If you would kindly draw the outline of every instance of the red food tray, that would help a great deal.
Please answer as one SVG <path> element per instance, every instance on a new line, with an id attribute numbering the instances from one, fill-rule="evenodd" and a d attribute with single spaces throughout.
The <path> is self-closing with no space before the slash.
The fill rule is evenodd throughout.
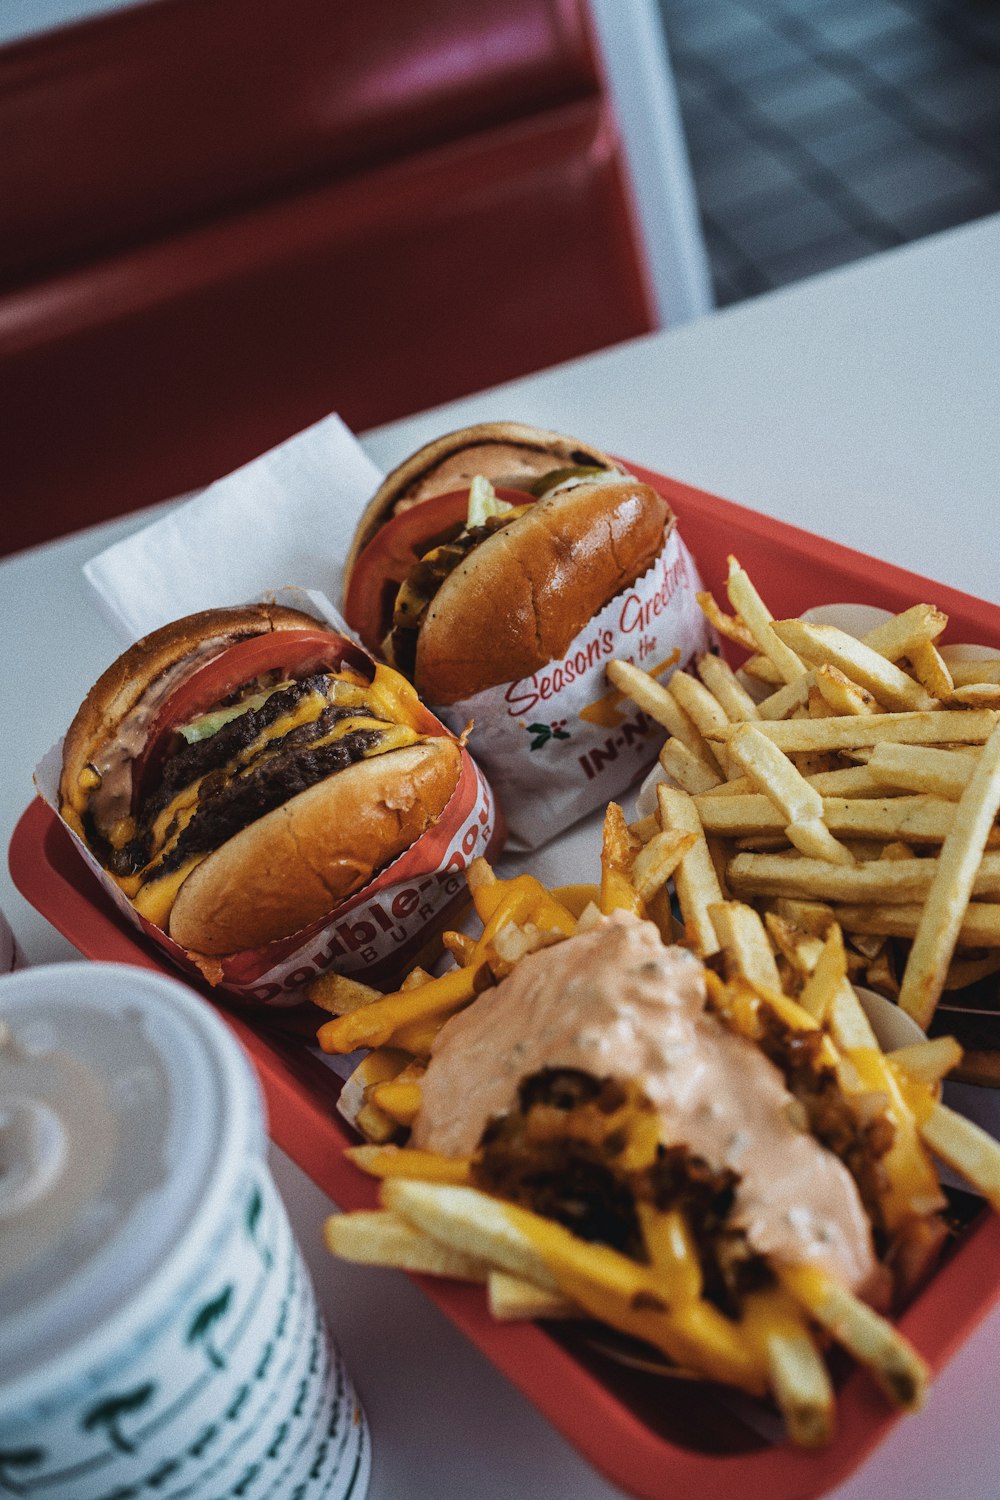
<path id="1" fill-rule="evenodd" d="M 500 1325 L 489 1318 L 482 1289 L 416 1276 L 424 1291 L 592 1463 L 623 1488 L 652 1500 L 697 1493 L 701 1500 L 809 1500 L 828 1491 L 855 1470 L 898 1420 L 864 1372 L 853 1369 L 839 1389 L 836 1440 L 825 1450 L 812 1454 L 768 1443 L 719 1402 L 717 1387 L 664 1379 L 624 1367 L 567 1336 L 538 1325 Z M 949 638 L 1000 646 L 1000 608 L 634 466 L 669 499 L 707 586 L 723 598 L 727 554 L 737 554 L 775 614 L 792 614 L 822 603 L 862 601 L 898 611 L 916 602 L 934 603 L 950 615 Z M 343 1159 L 343 1149 L 354 1137 L 334 1109 L 339 1080 L 304 1048 L 290 1017 L 281 1031 L 230 1010 L 226 1017 L 257 1067 L 268 1103 L 272 1137 L 324 1191 L 346 1209 L 373 1206 L 377 1186 Z M 163 970 L 165 961 L 117 917 L 52 812 L 38 800 L 22 816 L 10 846 L 10 871 L 21 893 L 86 956 Z M 983 1212 L 901 1319 L 902 1329 L 937 1371 L 1000 1298 L 1000 1218 Z"/>

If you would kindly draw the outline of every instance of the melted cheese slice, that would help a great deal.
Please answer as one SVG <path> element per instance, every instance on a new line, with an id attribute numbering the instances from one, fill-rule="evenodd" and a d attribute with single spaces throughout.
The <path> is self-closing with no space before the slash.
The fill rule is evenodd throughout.
<path id="1" fill-rule="evenodd" d="M 423 737 L 414 726 L 421 709 L 415 690 L 396 674 L 379 667 L 370 687 L 339 682 L 333 702 L 341 706 L 357 706 L 358 712 L 337 722 L 328 733 L 309 743 L 312 750 L 327 746 L 358 730 L 376 730 L 380 736 L 378 743 L 362 755 L 362 760 L 413 744 Z M 159 814 L 152 827 L 154 855 L 138 875 L 118 878 L 117 883 L 143 917 L 164 928 L 176 896 L 185 879 L 211 851 L 196 854 L 171 873 L 159 876 L 156 872 L 172 851 L 197 810 L 202 777 L 181 790 Z M 237 779 L 281 751 L 279 741 L 292 730 L 316 720 L 332 700 L 321 693 L 311 693 L 273 723 L 255 740 L 221 769 L 228 778 Z"/>

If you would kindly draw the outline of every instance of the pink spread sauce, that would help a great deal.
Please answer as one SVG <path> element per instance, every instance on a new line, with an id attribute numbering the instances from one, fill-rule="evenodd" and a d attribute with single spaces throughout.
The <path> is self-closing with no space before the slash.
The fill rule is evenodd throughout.
<path id="1" fill-rule="evenodd" d="M 422 1104 L 413 1128 L 412 1145 L 453 1157 L 472 1155 L 489 1120 L 515 1106 L 519 1081 L 545 1067 L 569 1067 L 637 1082 L 659 1111 L 663 1144 L 685 1144 L 717 1170 L 729 1167 L 740 1174 L 732 1222 L 745 1230 L 751 1246 L 778 1264 L 813 1264 L 855 1291 L 876 1290 L 879 1280 L 870 1227 L 854 1182 L 841 1160 L 794 1124 L 797 1108 L 777 1068 L 751 1043 L 706 1010 L 702 965 L 683 949 L 665 947 L 655 926 L 618 912 L 587 931 L 523 959 L 506 979 L 448 1022 L 438 1036 L 421 1086 Z"/>

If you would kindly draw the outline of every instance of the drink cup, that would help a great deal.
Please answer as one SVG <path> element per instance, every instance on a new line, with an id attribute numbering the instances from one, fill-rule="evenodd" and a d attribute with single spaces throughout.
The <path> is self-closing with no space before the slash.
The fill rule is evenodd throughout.
<path id="1" fill-rule="evenodd" d="M 71 963 L 27 969 L 0 980 L 0 1493 L 58 1500 L 127 1500 L 167 1495 L 178 1500 L 363 1500 L 371 1452 L 364 1414 L 318 1310 L 310 1280 L 266 1164 L 263 1106 L 254 1076 L 240 1048 L 213 1010 L 179 982 L 123 965 Z"/>

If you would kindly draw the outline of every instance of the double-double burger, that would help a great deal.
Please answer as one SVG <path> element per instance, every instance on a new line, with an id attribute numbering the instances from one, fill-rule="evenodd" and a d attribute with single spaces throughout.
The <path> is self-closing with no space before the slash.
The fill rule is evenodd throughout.
<path id="1" fill-rule="evenodd" d="M 85 699 L 66 736 L 60 787 L 60 812 L 145 919 L 196 955 L 225 955 L 284 938 L 326 915 L 420 837 L 440 817 L 457 786 L 461 768 L 460 746 L 421 706 L 410 683 L 307 614 L 273 604 L 204 611 L 161 628 L 136 643 L 105 672 Z"/>

